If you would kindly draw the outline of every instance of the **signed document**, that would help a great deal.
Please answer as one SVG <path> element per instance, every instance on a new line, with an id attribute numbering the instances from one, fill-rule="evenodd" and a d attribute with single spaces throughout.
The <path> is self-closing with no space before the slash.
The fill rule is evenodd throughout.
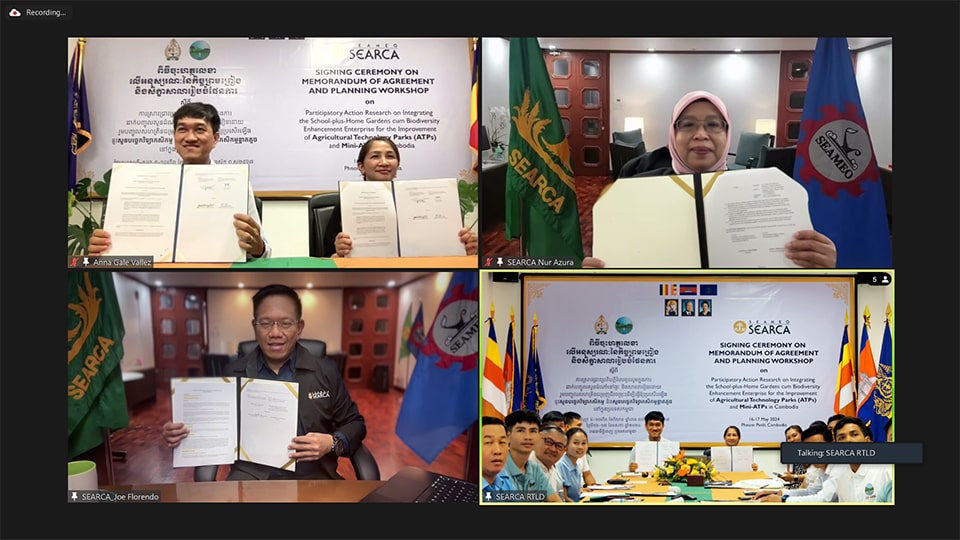
<path id="1" fill-rule="evenodd" d="M 353 244 L 349 257 L 399 257 L 399 244 L 397 232 L 397 215 L 393 197 L 393 182 L 379 181 L 340 181 L 340 196 L 342 231 L 350 235 Z"/>
<path id="2" fill-rule="evenodd" d="M 673 441 L 637 441 L 631 453 L 631 462 L 638 463 L 638 471 L 651 471 L 657 466 L 661 465 L 664 461 L 673 457 L 680 452 L 679 442 Z"/>
<path id="3" fill-rule="evenodd" d="M 172 422 L 183 422 L 190 431 L 189 435 L 173 450 L 173 468 L 234 463 L 237 453 L 237 387 L 235 378 L 198 378 L 171 379 Z"/>
<path id="4" fill-rule="evenodd" d="M 290 458 L 288 446 L 297 433 L 299 393 L 298 383 L 260 379 L 242 378 L 240 389 L 240 403 L 241 421 L 239 459 L 267 465 L 290 471 L 295 471 L 295 460 Z"/>
<path id="5" fill-rule="evenodd" d="M 464 245 L 460 242 L 458 233 L 463 226 L 460 208 L 459 193 L 456 179 L 449 179 L 393 181 L 397 211 L 400 248 L 401 256 L 461 256 L 465 254 Z"/>
<path id="6" fill-rule="evenodd" d="M 719 472 L 751 472 L 754 461 L 754 448 L 749 446 L 722 446 L 718 447 L 711 447 L 711 454 L 710 458 L 713 466 Z"/>
<path id="7" fill-rule="evenodd" d="M 246 255 L 238 244 L 232 214 L 247 212 L 250 187 L 247 165 L 190 165 L 134 163 L 113 163 L 111 188 L 104 216 L 104 229 L 111 234 L 112 246 L 105 255 L 153 256 L 155 262 L 243 262 Z"/>
<path id="8" fill-rule="evenodd" d="M 291 471 L 295 470 L 295 461 L 289 457 L 288 445 L 297 434 L 299 394 L 298 383 L 245 378 L 229 377 L 176 378 L 171 380 L 172 418 L 174 422 L 183 422 L 191 431 L 174 451 L 173 467 L 231 464 L 238 460 L 249 461 Z"/>
<path id="9" fill-rule="evenodd" d="M 807 205 L 807 195 L 804 187 L 775 167 L 707 173 L 702 174 L 707 250 L 710 268 L 796 268 L 796 264 L 785 257 L 784 246 L 796 231 L 813 229 Z M 654 267 L 697 268 L 701 266 L 693 175 L 618 179 L 601 193 L 593 208 L 594 230 L 593 256 L 604 260 L 608 268 L 643 268 Z"/>

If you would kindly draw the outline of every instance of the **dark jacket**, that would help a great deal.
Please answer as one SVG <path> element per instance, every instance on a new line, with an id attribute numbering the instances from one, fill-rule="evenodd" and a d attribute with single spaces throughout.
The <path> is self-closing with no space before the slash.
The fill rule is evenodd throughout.
<path id="1" fill-rule="evenodd" d="M 672 158 L 666 145 L 655 150 L 643 154 L 626 162 L 620 172 L 619 178 L 636 177 L 643 177 L 666 176 L 676 174 L 672 167 Z"/>
<path id="2" fill-rule="evenodd" d="M 318 358 L 310 354 L 307 349 L 298 344 L 296 351 L 296 362 L 295 379 L 299 386 L 299 420 L 306 433 L 314 432 L 331 434 L 339 430 L 348 440 L 351 453 L 360 447 L 366 434 L 365 423 L 356 404 L 351 398 L 339 372 L 337 363 L 328 357 Z M 298 462 L 293 473 L 272 467 L 239 460 L 234 463 L 233 467 L 261 479 L 301 478 L 322 479 L 343 479 L 337 472 L 338 456 L 330 451 L 318 461 Z M 224 371 L 224 376 L 257 378 L 259 346 L 253 352 L 228 364 Z"/>

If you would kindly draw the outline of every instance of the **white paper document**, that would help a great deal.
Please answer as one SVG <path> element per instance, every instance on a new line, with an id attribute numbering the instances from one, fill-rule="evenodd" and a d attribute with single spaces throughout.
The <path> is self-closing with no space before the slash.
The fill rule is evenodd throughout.
<path id="1" fill-rule="evenodd" d="M 104 230 L 110 233 L 112 245 L 106 255 L 153 256 L 156 262 L 172 262 L 176 219 L 179 203 L 180 167 L 160 164 L 114 163 L 111 175 L 111 185 L 103 223 Z"/>
<path id="2" fill-rule="evenodd" d="M 172 415 L 172 422 L 183 422 L 190 431 L 189 435 L 173 450 L 173 468 L 226 464 L 232 463 L 236 460 L 237 450 L 237 387 L 235 378 L 212 378 L 171 379 Z"/>
<path id="3" fill-rule="evenodd" d="M 250 187 L 247 165 L 195 165 L 128 163 L 113 163 L 110 192 L 105 212 L 103 228 L 110 233 L 112 245 L 106 255 L 129 256 L 153 256 L 155 262 L 243 262 L 246 254 L 239 246 L 234 226 L 233 213 L 247 213 Z"/>
<path id="4" fill-rule="evenodd" d="M 796 231 L 813 229 L 807 204 L 807 194 L 803 186 L 776 168 L 762 168 L 701 174 L 704 206 L 704 219 L 709 267 L 715 268 L 789 268 L 797 266 L 784 255 L 784 246 Z M 618 179 L 602 192 L 593 208 L 594 230 L 593 256 L 603 260 L 608 268 L 641 268 L 654 267 L 701 268 L 693 174 L 658 177 Z"/>
<path id="5" fill-rule="evenodd" d="M 239 385 L 236 377 L 171 379 L 172 418 L 174 422 L 182 422 L 191 430 L 174 451 L 173 467 L 231 464 L 239 459 L 291 471 L 295 470 L 295 461 L 290 458 L 288 446 L 297 434 L 299 394 L 298 383 L 242 378 Z"/>
<path id="6" fill-rule="evenodd" d="M 340 181 L 340 199 L 342 226 L 342 231 L 351 236 L 352 248 L 349 257 L 399 257 L 396 210 L 393 199 L 393 189 L 392 182 L 370 181 Z"/>
<path id="7" fill-rule="evenodd" d="M 289 445 L 297 434 L 299 392 L 298 383 L 259 379 L 241 378 L 240 399 L 241 423 L 239 459 L 267 465 L 290 471 L 295 471 L 295 460 L 290 457 Z"/>
<path id="8" fill-rule="evenodd" d="M 353 245 L 349 257 L 411 257 L 464 255 L 465 251 L 458 234 L 463 225 L 456 179 L 431 179 L 386 182 L 370 181 L 340 181 L 340 202 L 343 232 L 350 235 Z"/>
<path id="9" fill-rule="evenodd" d="M 463 225 L 460 210 L 459 194 L 456 179 L 451 179 L 393 181 L 397 212 L 401 256 L 456 256 L 465 254 L 464 247 L 460 241 L 458 234 Z"/>
<path id="10" fill-rule="evenodd" d="M 679 453 L 680 449 L 679 442 L 673 441 L 636 441 L 634 448 L 634 462 L 638 463 L 638 471 L 650 471 L 672 457 Z"/>
<path id="11" fill-rule="evenodd" d="M 717 447 L 711 447 L 711 454 L 710 458 L 713 466 L 718 472 L 749 472 L 753 470 L 752 465 L 754 462 L 754 448 L 747 446 L 721 446 Z"/>

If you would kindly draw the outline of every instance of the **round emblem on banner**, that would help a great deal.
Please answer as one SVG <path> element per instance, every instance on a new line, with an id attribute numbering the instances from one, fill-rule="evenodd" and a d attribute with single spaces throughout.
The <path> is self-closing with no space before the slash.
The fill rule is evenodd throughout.
<path id="1" fill-rule="evenodd" d="M 623 335 L 627 334 L 631 332 L 633 328 L 633 324 L 630 318 L 624 317 L 619 317 L 615 323 L 615 327 L 618 332 Z"/>
<path id="2" fill-rule="evenodd" d="M 210 52 L 210 46 L 207 42 L 203 41 L 195 41 L 190 45 L 189 52 L 190 56 L 196 60 L 204 60 L 209 56 Z"/>
<path id="3" fill-rule="evenodd" d="M 478 334 L 479 330 L 479 318 L 478 301 L 471 299 L 463 299 L 449 303 L 436 315 L 436 323 L 433 327 L 434 341 L 440 350 L 446 354 L 459 357 L 478 354 L 479 348 Z"/>
<path id="4" fill-rule="evenodd" d="M 872 146 L 865 130 L 857 123 L 844 119 L 838 119 L 822 125 L 814 134 L 809 152 L 811 162 L 818 172 L 829 180 L 839 183 L 849 182 L 855 180 L 872 160 Z"/>
<path id="5" fill-rule="evenodd" d="M 737 320 L 734 324 L 733 326 L 733 330 L 738 334 L 742 334 L 743 333 L 747 330 L 747 326 L 745 322 L 741 320 Z"/>

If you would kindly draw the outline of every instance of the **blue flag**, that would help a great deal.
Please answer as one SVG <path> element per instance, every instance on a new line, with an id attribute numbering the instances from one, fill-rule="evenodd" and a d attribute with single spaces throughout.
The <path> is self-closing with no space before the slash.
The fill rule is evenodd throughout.
<path id="1" fill-rule="evenodd" d="M 478 365 L 479 341 L 479 293 L 477 272 L 455 272 L 420 348 L 414 352 L 417 362 L 403 400 L 396 424 L 396 435 L 427 464 L 432 463 L 444 448 L 478 419 L 480 383 Z M 422 305 L 417 317 L 422 327 Z"/>
<path id="2" fill-rule="evenodd" d="M 80 38 L 75 48 L 71 62 L 68 87 L 68 191 L 72 191 L 76 187 L 77 177 L 77 155 L 87 149 L 92 139 L 83 68 L 85 38 Z"/>
<path id="3" fill-rule="evenodd" d="M 538 411 L 546 404 L 545 392 L 543 383 L 537 346 L 536 336 L 538 329 L 537 319 L 535 315 L 534 320 L 534 324 L 531 330 L 531 344 L 528 353 L 528 357 L 526 370 L 525 391 L 525 408 L 531 410 Z"/>
<path id="4" fill-rule="evenodd" d="M 816 230 L 830 238 L 836 246 L 838 268 L 888 268 L 892 266 L 892 251 L 883 190 L 871 140 L 868 131 L 846 38 L 819 38 L 813 58 L 801 121 L 793 177 L 807 188 L 812 224 Z"/>
<path id="5" fill-rule="evenodd" d="M 522 399 L 523 391 L 522 358 L 517 357 L 516 348 L 516 340 L 514 336 L 514 322 L 511 318 L 511 322 L 508 328 L 507 345 L 504 362 L 505 375 L 511 382 L 510 402 L 507 409 L 511 412 L 524 408 Z M 506 373 L 508 369 L 510 373 Z"/>
<path id="6" fill-rule="evenodd" d="M 869 423 L 872 433 L 872 441 L 877 442 L 886 442 L 885 424 L 892 416 L 893 390 L 892 349 L 892 338 L 890 328 L 889 310 L 888 312 L 881 347 L 874 388 L 870 398 L 861 408 L 859 412 L 859 417 Z"/>

